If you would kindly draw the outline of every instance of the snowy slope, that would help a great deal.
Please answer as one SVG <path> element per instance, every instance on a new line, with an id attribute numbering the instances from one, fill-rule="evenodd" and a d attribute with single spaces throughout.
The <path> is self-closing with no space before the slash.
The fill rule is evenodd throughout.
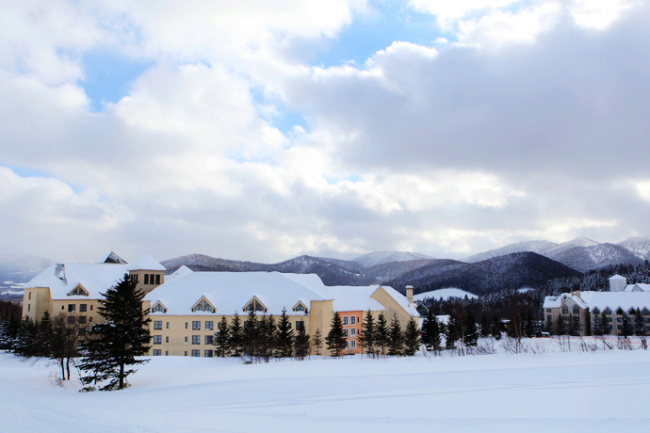
<path id="1" fill-rule="evenodd" d="M 427 298 L 430 299 L 442 300 L 446 300 L 450 298 L 465 298 L 466 296 L 470 299 L 474 298 L 478 298 L 478 296 L 472 293 L 456 288 L 445 288 L 443 289 L 439 289 L 434 291 L 424 292 L 414 296 L 414 300 L 418 301 L 422 301 Z"/>
<path id="2" fill-rule="evenodd" d="M 535 240 L 531 241 L 525 241 L 507 245 L 500 248 L 491 250 L 474 255 L 467 258 L 464 261 L 471 263 L 477 262 L 504 255 L 520 252 L 534 252 L 542 255 L 553 248 L 558 246 L 557 244 L 543 240 Z"/>
<path id="3" fill-rule="evenodd" d="M 556 353 L 452 357 L 389 358 L 374 360 L 356 356 L 341 359 L 293 360 L 247 365 L 236 359 L 176 357 L 155 357 L 131 378 L 131 388 L 111 393 L 79 393 L 76 383 L 64 389 L 51 384 L 56 374 L 56 366 L 48 367 L 44 361 L 25 361 L 4 353 L 0 354 L 0 382 L 5 392 L 0 393 L 0 415 L 3 433 L 87 431 L 97 433 L 187 432 L 308 432 L 313 433 L 352 432 L 392 433 L 402 430 L 485 433 L 572 431 L 589 432 L 646 431 L 650 418 L 645 397 L 650 377 L 650 351 L 637 350 L 587 353 Z"/>
<path id="4" fill-rule="evenodd" d="M 642 260 L 646 260 L 650 259 L 650 236 L 641 236 L 637 237 L 632 237 L 625 240 L 617 244 L 630 251 Z"/>

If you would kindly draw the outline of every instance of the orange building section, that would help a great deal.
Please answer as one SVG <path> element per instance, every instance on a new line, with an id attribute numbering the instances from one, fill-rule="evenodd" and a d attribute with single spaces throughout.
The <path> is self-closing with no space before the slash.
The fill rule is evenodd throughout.
<path id="1" fill-rule="evenodd" d="M 344 336 L 346 336 L 347 342 L 347 346 L 342 355 L 361 354 L 362 352 L 362 346 L 358 338 L 361 334 L 362 329 L 363 311 L 359 310 L 357 311 L 339 311 L 338 313 L 341 318 Z"/>

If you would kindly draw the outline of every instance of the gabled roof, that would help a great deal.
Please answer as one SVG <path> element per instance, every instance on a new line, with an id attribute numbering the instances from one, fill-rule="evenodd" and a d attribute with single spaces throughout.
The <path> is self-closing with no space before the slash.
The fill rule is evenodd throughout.
<path id="1" fill-rule="evenodd" d="M 650 307 L 650 292 L 598 292 L 584 291 L 580 293 L 580 297 L 566 293 L 555 297 L 546 297 L 542 308 L 558 308 L 569 299 L 571 299 L 580 305 L 590 309 L 597 307 L 601 311 L 605 310 L 608 306 L 613 312 L 620 308 L 627 312 L 631 308 L 639 308 Z"/>
<path id="2" fill-rule="evenodd" d="M 87 297 L 83 296 L 67 296 L 76 286 L 81 285 L 88 293 L 88 298 L 95 299 L 100 298 L 102 293 L 123 279 L 124 275 L 128 273 L 127 265 L 121 264 L 57 264 L 51 266 L 40 273 L 25 285 L 26 288 L 37 287 L 49 287 L 52 299 L 61 299 L 76 298 L 83 299 Z"/>
<path id="3" fill-rule="evenodd" d="M 148 255 L 144 255 L 138 260 L 133 264 L 128 266 L 128 270 L 145 270 L 160 271 L 164 271 L 167 269 L 159 263 L 152 257 Z"/>
<path id="4" fill-rule="evenodd" d="M 170 275 L 166 277 L 166 281 L 168 281 L 172 279 L 185 276 L 194 273 L 191 269 L 184 265 L 180 266 L 175 272 Z"/>
<path id="5" fill-rule="evenodd" d="M 105 256 L 97 262 L 95 263 L 100 264 L 127 264 L 127 262 L 115 253 L 112 251 Z"/>

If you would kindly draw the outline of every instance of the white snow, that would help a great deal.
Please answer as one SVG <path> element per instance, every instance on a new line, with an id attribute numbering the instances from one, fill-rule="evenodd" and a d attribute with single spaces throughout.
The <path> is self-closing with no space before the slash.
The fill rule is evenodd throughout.
<path id="1" fill-rule="evenodd" d="M 167 269 L 153 258 L 149 255 L 145 255 L 141 257 L 141 258 L 131 265 L 127 266 L 127 270 L 145 270 L 164 271 Z"/>
<path id="2" fill-rule="evenodd" d="M 22 360 L 10 354 L 0 354 L 0 415 L 2 432 L 69 432 L 74 431 L 111 432 L 291 432 L 330 433 L 334 431 L 392 433 L 402 430 L 485 433 L 571 431 L 606 432 L 647 430 L 650 420 L 645 397 L 650 382 L 650 351 L 616 351 L 581 353 L 555 353 L 483 356 L 373 359 L 357 356 L 334 359 L 293 360 L 247 365 L 236 359 L 173 357 L 155 357 L 130 378 L 131 387 L 117 392 L 79 393 L 76 380 L 65 388 L 54 385 L 57 369 L 45 361 Z"/>
<path id="3" fill-rule="evenodd" d="M 443 300 L 447 300 L 451 298 L 465 298 L 466 295 L 470 299 L 478 298 L 478 296 L 472 293 L 463 290 L 458 288 L 445 288 L 427 292 L 420 293 L 414 296 L 414 301 L 422 301 L 427 298 L 432 299 Z"/>
<path id="4" fill-rule="evenodd" d="M 547 296 L 544 301 L 543 308 L 560 308 L 566 299 L 571 299 L 582 307 L 587 307 L 590 309 L 597 307 L 601 312 L 609 307 L 613 312 L 620 308 L 627 313 L 630 308 L 637 309 L 650 308 L 650 293 L 641 291 L 607 292 L 600 292 L 582 291 L 579 295 L 566 293 L 558 296 Z"/>

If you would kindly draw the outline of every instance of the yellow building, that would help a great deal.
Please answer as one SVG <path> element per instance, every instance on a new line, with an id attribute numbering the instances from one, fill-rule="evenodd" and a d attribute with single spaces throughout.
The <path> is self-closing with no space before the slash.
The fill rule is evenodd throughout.
<path id="1" fill-rule="evenodd" d="M 390 287 L 374 286 L 355 287 L 351 286 L 326 287 L 316 274 L 288 274 L 273 272 L 193 272 L 186 268 L 178 271 L 165 283 L 144 297 L 151 305 L 152 355 L 213 357 L 213 338 L 219 322 L 224 315 L 231 324 L 236 312 L 244 322 L 250 310 L 254 310 L 258 316 L 273 316 L 277 319 L 285 309 L 292 329 L 296 331 L 302 328 L 313 337 L 317 329 L 324 338 L 328 334 L 334 313 L 338 312 L 346 324 L 348 346 L 345 353 L 360 353 L 359 338 L 363 316 L 369 309 L 375 317 L 383 313 L 388 321 L 396 314 L 403 328 L 411 317 L 420 318 L 413 302 Z"/>
<path id="2" fill-rule="evenodd" d="M 23 317 L 27 316 L 35 321 L 40 320 L 46 311 L 53 317 L 62 314 L 66 316 L 69 324 L 79 324 L 80 335 L 84 335 L 85 329 L 102 320 L 97 311 L 102 293 L 126 276 L 136 281 L 136 288 L 149 292 L 165 282 L 165 268 L 149 256 L 145 255 L 133 264 L 129 264 L 112 252 L 95 264 L 61 263 L 50 266 L 25 285 L 23 299 Z"/>

